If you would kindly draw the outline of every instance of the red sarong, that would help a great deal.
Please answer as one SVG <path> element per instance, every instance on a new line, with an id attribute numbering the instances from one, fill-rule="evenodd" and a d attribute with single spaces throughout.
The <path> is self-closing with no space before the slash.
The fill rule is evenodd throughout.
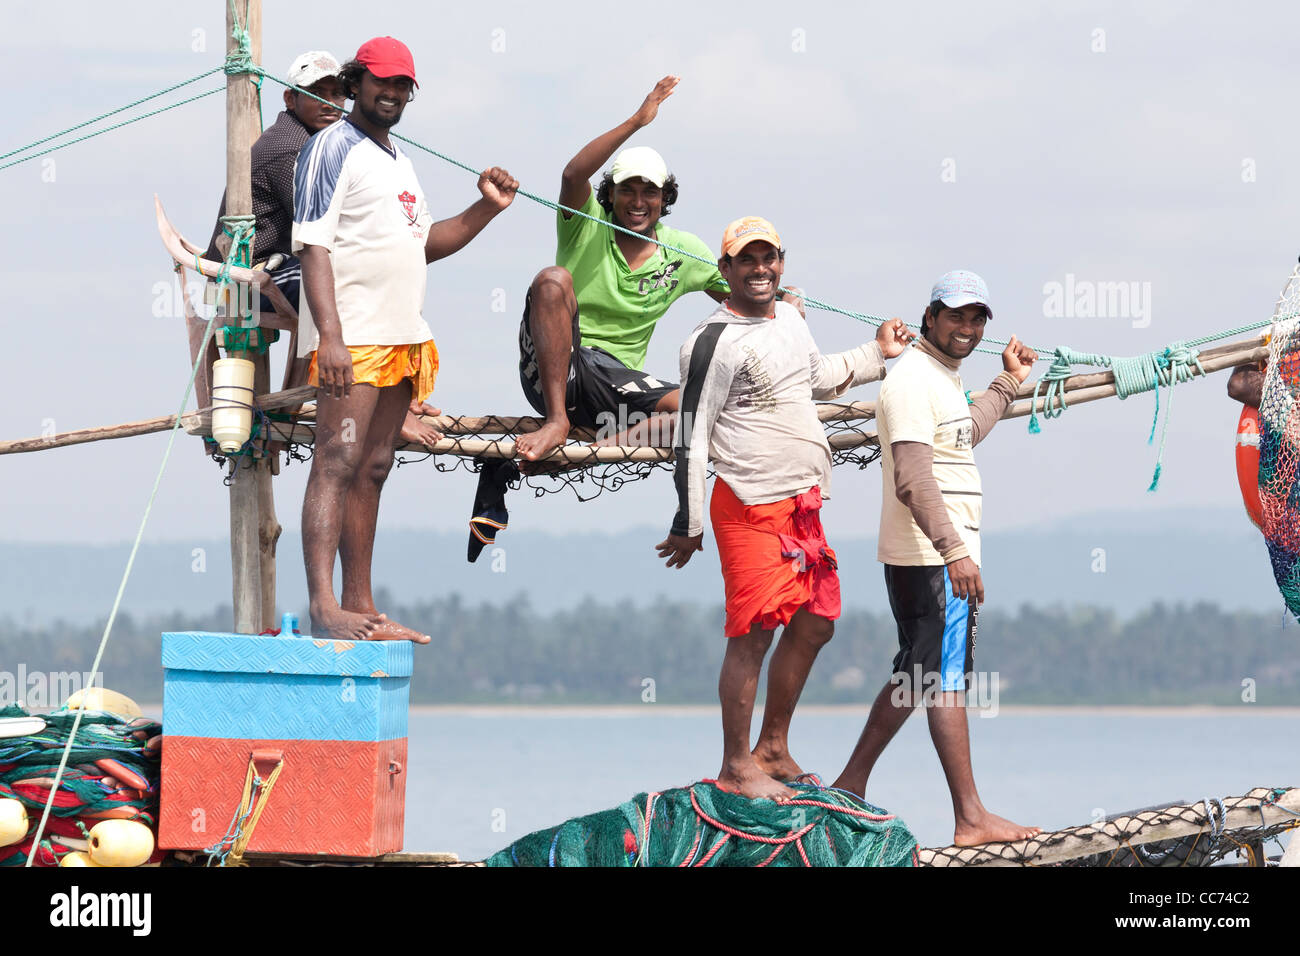
<path id="1" fill-rule="evenodd" d="M 840 616 L 840 593 L 835 554 L 827 544 L 820 521 L 821 493 L 817 485 L 800 495 L 768 504 L 745 506 L 720 477 L 714 483 L 710 505 L 710 515 L 719 554 L 726 595 L 726 637 L 746 635 L 755 623 L 767 631 L 787 624 L 800 607 L 832 621 Z"/>

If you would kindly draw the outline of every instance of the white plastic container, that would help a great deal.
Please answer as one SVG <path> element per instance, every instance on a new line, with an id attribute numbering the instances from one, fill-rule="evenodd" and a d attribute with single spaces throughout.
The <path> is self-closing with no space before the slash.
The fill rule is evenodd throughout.
<path id="1" fill-rule="evenodd" d="M 223 453 L 229 454 L 239 451 L 250 435 L 252 422 L 252 404 L 254 396 L 254 362 L 244 359 L 227 358 L 218 360 L 213 364 L 212 381 L 212 436 Z"/>

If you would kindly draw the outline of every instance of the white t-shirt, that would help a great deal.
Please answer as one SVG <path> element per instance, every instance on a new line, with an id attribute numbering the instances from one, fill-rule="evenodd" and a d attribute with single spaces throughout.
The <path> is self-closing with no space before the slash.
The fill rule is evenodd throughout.
<path id="1" fill-rule="evenodd" d="M 424 244 L 432 221 L 410 159 L 395 145 L 391 154 L 348 120 L 340 120 L 310 138 L 298 156 L 294 174 L 294 220 L 292 228 L 292 250 L 297 255 L 305 244 L 328 248 L 335 281 L 335 296 L 344 342 L 348 346 L 418 344 L 433 338 L 422 314 L 427 278 Z M 304 291 L 301 296 L 298 354 L 304 357 L 317 348 L 320 339 Z"/>
<path id="2" fill-rule="evenodd" d="M 680 504 L 671 532 L 693 536 L 703 531 L 706 470 L 710 458 L 717 474 L 745 505 L 764 504 L 799 495 L 818 484 L 824 497 L 829 497 L 832 455 L 813 400 L 837 398 L 852 386 L 880 379 L 885 373 L 884 361 L 874 340 L 844 353 L 821 355 L 803 318 L 792 305 L 776 301 L 773 318 L 742 317 L 722 305 L 694 331 L 680 351 L 681 391 L 680 417 L 675 440 L 675 478 Z"/>
<path id="3" fill-rule="evenodd" d="M 973 454 L 974 426 L 960 375 L 918 348 L 910 348 L 896 363 L 880 390 L 876 414 L 882 458 L 883 495 L 877 560 L 897 566 L 938 566 L 946 563 L 916 523 L 909 508 L 896 498 L 892 443 L 902 441 L 933 446 L 934 475 L 954 527 L 969 550 L 972 561 L 980 565 L 980 525 L 982 510 L 982 489 Z"/>

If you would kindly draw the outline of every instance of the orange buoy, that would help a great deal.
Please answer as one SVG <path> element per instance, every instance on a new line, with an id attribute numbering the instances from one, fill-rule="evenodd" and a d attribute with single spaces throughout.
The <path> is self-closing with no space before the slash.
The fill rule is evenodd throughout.
<path id="1" fill-rule="evenodd" d="M 1262 509 L 1258 486 L 1258 476 L 1260 452 L 1260 439 L 1257 408 L 1247 405 L 1243 409 L 1239 420 L 1236 438 L 1236 469 L 1244 505 L 1248 515 L 1257 528 L 1262 528 Z"/>

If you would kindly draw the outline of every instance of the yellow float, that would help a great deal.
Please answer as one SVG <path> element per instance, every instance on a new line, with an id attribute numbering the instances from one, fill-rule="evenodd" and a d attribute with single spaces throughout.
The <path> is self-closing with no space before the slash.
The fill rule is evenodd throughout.
<path id="1" fill-rule="evenodd" d="M 0 802 L 0 847 L 9 846 L 21 841 L 26 837 L 28 828 L 28 819 L 25 807 L 19 800 L 4 797 Z"/>
<path id="2" fill-rule="evenodd" d="M 63 705 L 69 710 L 81 708 L 88 710 L 103 711 L 121 716 L 133 718 L 142 716 L 141 708 L 134 700 L 122 694 L 105 688 L 93 687 L 73 693 Z"/>
<path id="3" fill-rule="evenodd" d="M 154 851 L 154 837 L 152 831 L 145 825 L 136 821 L 119 819 L 108 819 L 97 824 L 90 830 L 88 839 L 90 859 L 98 866 L 111 867 L 134 867 L 143 864 Z"/>
<path id="4" fill-rule="evenodd" d="M 59 864 L 60 867 L 92 867 L 97 868 L 101 865 L 95 862 L 88 854 L 82 851 L 73 851 L 63 856 Z"/>

